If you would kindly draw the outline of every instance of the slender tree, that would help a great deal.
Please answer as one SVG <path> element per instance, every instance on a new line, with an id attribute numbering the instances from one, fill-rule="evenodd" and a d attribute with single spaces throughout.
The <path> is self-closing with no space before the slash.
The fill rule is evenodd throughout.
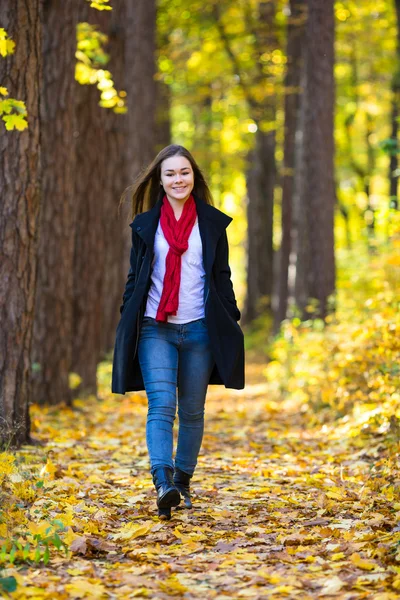
<path id="1" fill-rule="evenodd" d="M 279 255 L 280 261 L 278 279 L 279 284 L 278 297 L 278 305 L 274 315 L 275 331 L 279 329 L 280 323 L 285 319 L 288 301 L 288 288 L 289 264 L 292 247 L 293 223 L 293 204 L 294 188 L 296 131 L 298 130 L 300 98 L 301 91 L 300 82 L 304 45 L 304 39 L 306 12 L 305 0 L 291 0 L 289 6 L 290 13 L 288 18 L 287 35 L 287 67 L 285 79 L 285 85 L 284 110 L 285 114 L 284 131 L 284 159 L 282 173 L 282 212 L 281 221 L 282 235 L 281 246 Z"/>
<path id="2" fill-rule="evenodd" d="M 275 150 L 276 146 L 276 94 L 270 89 L 266 89 L 270 83 L 271 76 L 265 64 L 265 56 L 278 47 L 275 24 L 276 4 L 275 0 L 265 0 L 258 3 L 255 16 L 249 3 L 244 4 L 244 17 L 247 31 L 253 39 L 253 51 L 254 69 L 251 75 L 242 68 L 239 57 L 233 46 L 231 37 L 224 26 L 220 4 L 215 4 L 213 8 L 216 24 L 235 73 L 242 88 L 248 107 L 249 114 L 256 124 L 255 143 L 248 157 L 246 178 L 248 199 L 247 210 L 248 227 L 247 246 L 247 290 L 243 322 L 250 322 L 264 310 L 270 311 L 273 281 L 273 213 L 276 172 Z"/>
<path id="3" fill-rule="evenodd" d="M 392 102 L 391 125 L 391 135 L 392 145 L 390 151 L 389 178 L 390 207 L 397 209 L 399 205 L 398 200 L 398 154 L 399 150 L 398 143 L 399 114 L 400 102 L 400 0 L 394 0 L 394 4 L 396 16 L 396 29 L 397 33 L 396 40 L 396 59 L 395 68 L 392 80 Z"/>
<path id="4" fill-rule="evenodd" d="M 138 174 L 143 166 L 149 163 L 154 156 L 156 139 L 155 123 L 156 105 L 156 91 L 155 68 L 156 38 L 155 28 L 156 20 L 156 0 L 137 0 L 133 2 L 127 2 L 126 17 L 127 38 L 126 43 L 126 69 L 128 100 L 128 139 L 127 148 L 128 170 L 129 175 L 132 179 Z"/>
<path id="5" fill-rule="evenodd" d="M 305 83 L 303 99 L 303 117 L 302 121 L 303 143 L 301 164 L 302 182 L 300 193 L 300 212 L 302 219 L 297 222 L 298 231 L 297 242 L 297 262 L 296 283 L 300 277 L 302 295 L 297 285 L 296 300 L 304 316 L 309 316 L 308 305 L 315 303 L 311 316 L 325 317 L 328 310 L 328 299 L 335 289 L 334 237 L 333 233 L 335 197 L 334 180 L 334 150 L 333 129 L 334 107 L 334 11 L 333 0 L 327 0 L 322 3 L 317 0 L 309 0 L 309 9 L 306 30 L 305 59 Z M 306 252 L 300 252 L 301 248 L 306 248 Z"/>
<path id="6" fill-rule="evenodd" d="M 0 187 L 1 191 L 0 240 L 0 443 L 17 445 L 30 441 L 29 403 L 33 400 L 30 387 L 31 373 L 31 352 L 36 282 L 38 233 L 40 205 L 40 160 L 39 143 L 40 133 L 39 104 L 41 69 L 41 0 L 16 3 L 12 0 L 2 0 L 0 7 L 0 23 L 7 31 L 16 44 L 15 53 L 5 59 L 0 58 L 0 85 L 8 87 L 12 94 L 25 100 L 28 113 L 28 128 L 21 133 L 15 130 L 0 136 Z"/>

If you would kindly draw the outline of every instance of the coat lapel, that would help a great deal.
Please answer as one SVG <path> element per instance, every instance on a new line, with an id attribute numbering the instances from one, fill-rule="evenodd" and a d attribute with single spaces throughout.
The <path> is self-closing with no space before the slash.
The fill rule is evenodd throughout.
<path id="1" fill-rule="evenodd" d="M 232 218 L 212 206 L 207 204 L 195 195 L 195 198 L 199 224 L 199 228 L 203 249 L 203 261 L 206 274 L 210 276 L 214 260 L 218 240 L 223 232 L 232 220 Z"/>
<path id="2" fill-rule="evenodd" d="M 162 203 L 162 197 L 156 203 L 152 209 L 143 213 L 138 214 L 130 226 L 144 241 L 149 248 L 153 250 L 155 234 L 156 232 L 159 220 Z"/>
<path id="3" fill-rule="evenodd" d="M 195 200 L 200 234 L 202 242 L 204 268 L 207 275 L 210 275 L 214 260 L 217 243 L 220 236 L 223 231 L 233 219 L 214 207 L 205 203 L 197 194 L 193 194 Z M 149 249 L 153 252 L 154 240 L 159 220 L 162 203 L 162 198 L 160 198 L 151 210 L 145 212 L 138 215 L 130 225 L 135 232 L 143 239 Z"/>

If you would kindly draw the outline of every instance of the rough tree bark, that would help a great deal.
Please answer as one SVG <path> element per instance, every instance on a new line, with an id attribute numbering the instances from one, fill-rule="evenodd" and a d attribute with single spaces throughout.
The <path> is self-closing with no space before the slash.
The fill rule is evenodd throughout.
<path id="1" fill-rule="evenodd" d="M 76 230 L 74 268 L 74 355 L 73 370 L 81 376 L 80 393 L 96 393 L 96 378 L 97 364 L 113 346 L 124 284 L 128 267 L 131 229 L 127 226 L 130 221 L 130 206 L 126 204 L 121 216 L 117 210 L 121 194 L 141 167 L 155 155 L 155 83 L 154 79 L 155 25 L 155 2 L 130 3 L 123 0 L 115 0 L 112 13 L 88 13 L 86 20 L 99 24 L 99 29 L 109 35 L 110 69 L 117 87 L 127 90 L 128 115 L 117 115 L 98 106 L 99 90 L 82 85 L 75 98 L 78 120 L 78 161 L 75 193 L 79 204 L 79 216 Z M 132 163 L 135 170 L 132 174 Z"/>
<path id="2" fill-rule="evenodd" d="M 276 114 L 276 95 L 267 93 L 262 103 L 252 101 L 250 113 L 258 127 L 255 137 L 255 145 L 249 156 L 249 167 L 246 175 L 248 198 L 247 212 L 248 224 L 247 269 L 247 289 L 243 322 L 248 323 L 264 312 L 270 312 L 272 303 L 274 253 L 273 248 L 273 230 L 274 192 L 276 180 L 276 163 L 275 158 L 276 136 L 275 126 Z M 256 65 L 259 73 L 255 81 L 256 85 L 269 78 L 262 69 L 261 55 L 278 47 L 275 31 L 275 23 L 276 5 L 275 0 L 266 0 L 259 3 L 258 23 L 254 31 L 257 42 L 257 56 Z"/>
<path id="3" fill-rule="evenodd" d="M 396 145 L 390 155 L 389 174 L 389 185 L 390 207 L 395 209 L 399 209 L 398 196 L 398 176 L 397 172 L 398 166 L 398 124 L 400 100 L 400 0 L 394 0 L 396 16 L 397 37 L 396 58 L 396 66 L 392 81 L 392 91 L 391 138 Z"/>
<path id="4" fill-rule="evenodd" d="M 303 231 L 299 223 L 298 240 L 299 245 L 305 244 L 309 249 L 307 265 L 297 264 L 296 278 L 302 273 L 306 298 L 297 296 L 296 300 L 305 318 L 310 316 L 306 306 L 311 302 L 316 304 L 311 316 L 324 318 L 328 311 L 328 297 L 335 292 L 334 224 L 334 207 L 335 201 L 334 178 L 334 151 L 333 128 L 334 106 L 334 15 L 333 0 L 327 0 L 322 3 L 317 0 L 309 0 L 309 10 L 306 28 L 304 108 L 302 168 L 301 212 L 304 216 Z M 298 254 L 297 259 L 299 264 L 302 255 Z"/>
<path id="5" fill-rule="evenodd" d="M 286 317 L 289 287 L 288 282 L 290 257 L 292 250 L 293 220 L 293 201 L 295 176 L 295 158 L 296 132 L 298 128 L 299 118 L 300 95 L 301 93 L 300 82 L 304 44 L 306 9 L 305 0 L 290 0 L 290 14 L 288 19 L 287 36 L 287 69 L 285 79 L 285 93 L 284 110 L 285 114 L 284 133 L 284 157 L 282 175 L 282 214 L 281 219 L 282 235 L 280 251 L 280 261 L 278 279 L 278 304 L 274 317 L 274 331 L 278 331 L 281 323 Z"/>
<path id="6" fill-rule="evenodd" d="M 263 56 L 277 47 L 275 21 L 276 5 L 275 0 L 265 0 L 258 3 L 256 17 L 253 13 L 252 8 L 248 3 L 243 9 L 247 32 L 253 36 L 254 73 L 244 72 L 231 42 L 231 36 L 227 32 L 223 23 L 223 15 L 220 3 L 213 5 L 213 12 L 216 25 L 235 74 L 242 88 L 248 107 L 250 116 L 257 125 L 254 146 L 248 157 L 248 167 L 246 175 L 248 203 L 247 208 L 248 227 L 247 244 L 247 292 L 242 321 L 246 323 L 251 321 L 262 312 L 271 308 L 271 302 L 273 278 L 273 216 L 274 190 L 276 177 L 275 144 L 276 96 L 269 89 L 267 93 L 264 88 L 270 76 L 266 71 Z"/>
<path id="7" fill-rule="evenodd" d="M 128 114 L 117 114 L 98 107 L 100 113 L 100 127 L 102 117 L 106 135 L 107 152 L 103 155 L 105 177 L 104 200 L 104 217 L 103 222 L 105 254 L 104 263 L 103 292 L 103 307 L 101 323 L 101 334 L 102 338 L 100 359 L 104 358 L 104 354 L 112 350 L 115 339 L 115 332 L 120 316 L 119 309 L 121 302 L 121 289 L 124 285 L 126 276 L 123 268 L 125 252 L 123 224 L 118 213 L 118 208 L 120 197 L 129 182 L 127 170 L 127 154 L 128 137 L 126 133 Z M 109 37 L 108 51 L 111 57 L 110 66 L 117 90 L 126 90 L 125 57 L 126 29 L 125 24 L 125 6 L 126 0 L 113 0 L 113 10 L 108 15 L 103 13 L 108 18 L 102 29 Z"/>
<path id="8" fill-rule="evenodd" d="M 155 0 L 137 0 L 133 2 L 127 2 L 126 11 L 126 26 L 127 30 L 126 51 L 126 69 L 128 100 L 128 139 L 127 148 L 128 170 L 129 175 L 132 180 L 137 176 L 141 169 L 154 158 L 156 138 L 155 127 L 156 103 L 155 60 L 156 44 L 156 4 Z M 127 234 L 130 243 L 130 228 Z"/>
<path id="9" fill-rule="evenodd" d="M 30 387 L 31 371 L 31 349 L 35 299 L 40 198 L 40 159 L 39 142 L 40 134 L 39 105 L 41 70 L 41 0 L 33 0 L 16 3 L 12 0 L 2 0 L 0 7 L 0 22 L 16 44 L 15 53 L 5 59 L 0 57 L 0 85 L 8 87 L 11 96 L 25 101 L 28 113 L 28 129 L 21 131 L 2 132 L 0 139 L 0 187 L 1 191 L 0 228 L 0 445 L 18 445 L 30 441 L 29 403 L 32 399 Z"/>
<path id="10" fill-rule="evenodd" d="M 100 93 L 96 86 L 76 84 L 75 96 L 77 160 L 74 191 L 78 206 L 78 216 L 74 234 L 75 248 L 73 264 L 73 353 L 72 370 L 80 376 L 81 382 L 77 390 L 81 395 L 97 393 L 97 366 L 106 351 L 111 349 L 120 305 L 119 289 L 123 281 L 123 273 L 120 267 L 123 247 L 120 224 L 117 209 L 120 196 L 126 183 L 125 170 L 124 125 L 127 116 L 115 114 L 109 109 L 99 107 Z M 115 0 L 112 11 L 99 12 L 82 3 L 80 7 L 79 20 L 98 25 L 99 30 L 110 36 L 107 50 L 111 57 L 108 67 L 112 73 L 116 87 L 121 89 L 124 65 L 124 4 L 123 0 Z"/>
<path id="11" fill-rule="evenodd" d="M 127 0 L 125 24 L 126 32 L 125 57 L 125 68 L 128 114 L 125 153 L 127 164 L 127 175 L 129 183 L 133 181 L 143 168 L 154 158 L 156 151 L 156 101 L 157 93 L 155 76 L 156 36 L 156 0 L 137 0 L 133 2 Z M 131 230 L 128 226 L 132 219 L 130 199 L 129 195 L 121 210 L 121 217 L 124 245 L 123 258 L 122 268 L 125 279 L 129 269 L 129 257 L 131 242 Z M 119 297 L 122 301 L 123 284 L 119 290 Z"/>
<path id="12" fill-rule="evenodd" d="M 250 322 L 263 312 L 269 311 L 271 307 L 271 302 L 273 278 L 273 203 L 276 175 L 275 152 L 275 131 L 265 132 L 258 129 L 255 135 L 255 144 L 253 150 L 249 153 L 248 160 L 250 167 L 247 172 L 246 181 L 248 198 L 247 211 L 247 224 L 248 228 L 247 245 L 247 289 L 243 322 Z"/>
<path id="13" fill-rule="evenodd" d="M 51 404 L 71 401 L 71 391 L 69 385 L 69 375 L 72 363 L 72 347 L 73 315 L 72 311 L 73 281 L 74 230 L 76 222 L 77 204 L 74 192 L 76 153 L 74 98 L 75 88 L 74 83 L 77 12 L 75 4 L 46 0 L 43 6 L 43 79 L 41 92 L 42 158 L 43 198 L 40 221 L 40 239 L 38 251 L 38 272 L 32 360 L 37 366 L 33 379 L 33 394 L 37 402 Z"/>

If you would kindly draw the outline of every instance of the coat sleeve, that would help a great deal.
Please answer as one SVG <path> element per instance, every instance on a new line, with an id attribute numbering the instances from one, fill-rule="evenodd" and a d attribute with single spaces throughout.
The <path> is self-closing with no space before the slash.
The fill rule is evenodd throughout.
<path id="1" fill-rule="evenodd" d="M 214 266 L 215 282 L 217 292 L 228 302 L 236 321 L 239 321 L 241 317 L 241 313 L 237 306 L 235 295 L 231 279 L 231 270 L 229 264 L 229 252 L 227 234 L 225 229 L 218 242 L 216 252 L 216 258 Z"/>
<path id="2" fill-rule="evenodd" d="M 137 251 L 135 247 L 134 238 L 134 231 L 132 228 L 132 244 L 130 254 L 130 265 L 125 286 L 125 289 L 122 298 L 122 303 L 120 307 L 120 313 L 121 315 L 127 302 L 133 293 L 135 288 L 136 278 Z"/>

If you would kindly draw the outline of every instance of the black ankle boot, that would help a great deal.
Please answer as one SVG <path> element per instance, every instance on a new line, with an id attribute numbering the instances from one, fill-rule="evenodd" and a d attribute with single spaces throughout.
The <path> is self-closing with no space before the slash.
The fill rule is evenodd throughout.
<path id="1" fill-rule="evenodd" d="M 192 505 L 190 493 L 190 480 L 193 476 L 181 470 L 177 467 L 175 467 L 174 477 L 173 480 L 177 489 L 178 489 L 183 498 L 184 502 L 185 508 L 191 509 Z"/>
<path id="2" fill-rule="evenodd" d="M 171 507 L 179 505 L 180 501 L 180 494 L 173 480 L 173 470 L 168 467 L 157 467 L 153 475 L 153 481 L 157 491 L 157 505 L 159 509 L 170 509 Z"/>

